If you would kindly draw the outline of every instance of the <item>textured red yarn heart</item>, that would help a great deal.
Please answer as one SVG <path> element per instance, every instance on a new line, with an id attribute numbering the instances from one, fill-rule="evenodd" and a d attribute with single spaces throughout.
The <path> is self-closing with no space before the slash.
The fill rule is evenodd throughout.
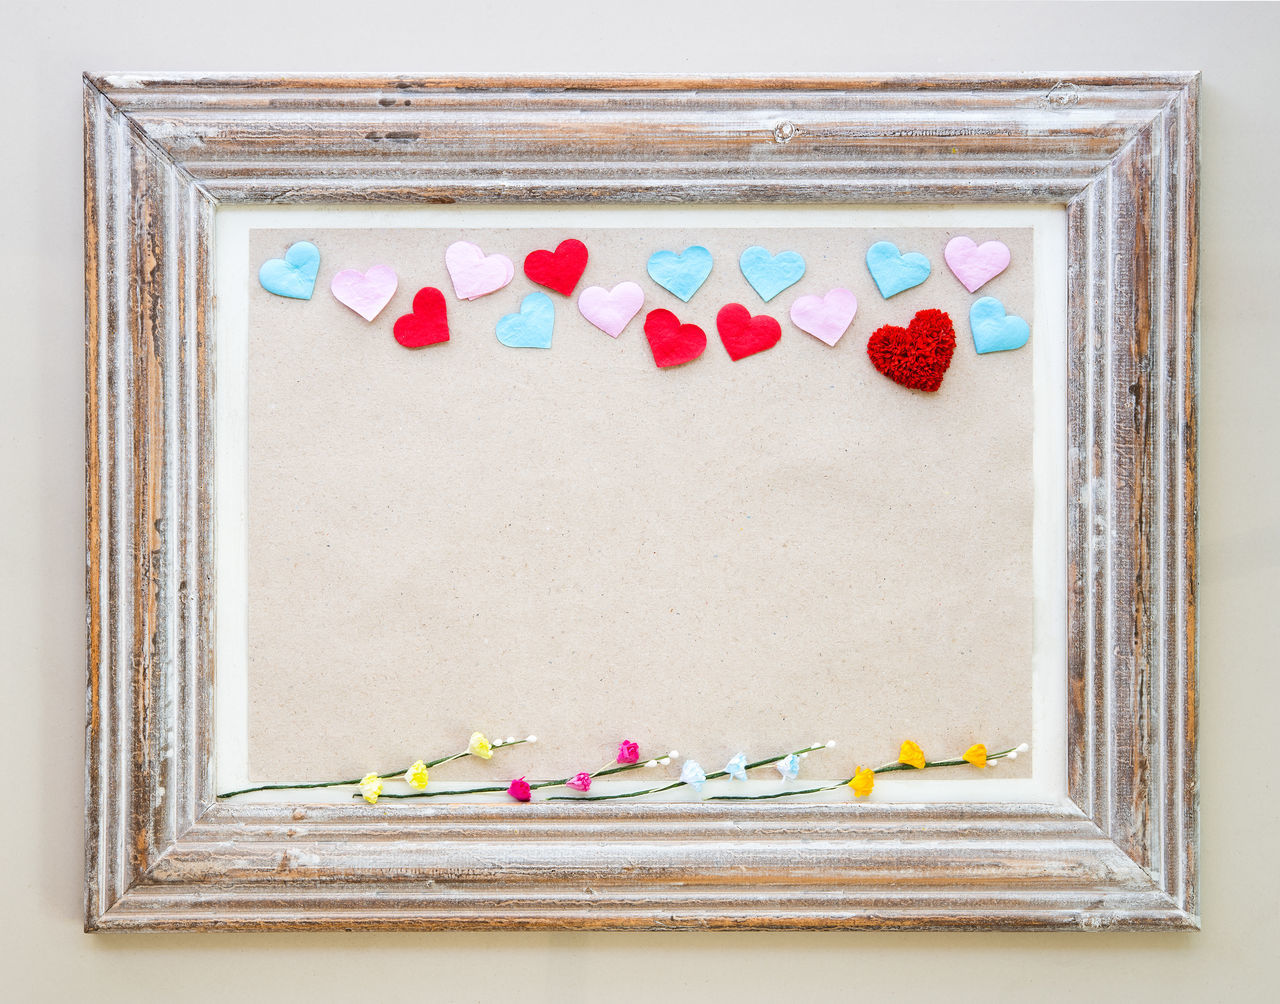
<path id="1" fill-rule="evenodd" d="M 929 392 L 937 391 L 949 366 L 956 344 L 953 324 L 948 314 L 938 309 L 925 309 L 916 313 L 907 328 L 889 325 L 882 326 L 872 334 L 867 344 L 867 352 L 876 370 L 902 386 Z"/>
<path id="2" fill-rule="evenodd" d="M 586 268 L 588 254 L 586 246 L 579 240 L 571 238 L 561 242 L 554 252 L 543 249 L 533 251 L 524 259 L 524 273 L 530 280 L 567 296 L 571 294 Z"/>
<path id="3" fill-rule="evenodd" d="M 644 328 L 656 365 L 661 368 L 680 365 L 698 358 L 706 348 L 707 341 L 705 333 L 700 327 L 692 324 L 681 324 L 675 314 L 668 310 L 660 308 L 649 312 L 646 316 Z"/>
<path id="4" fill-rule="evenodd" d="M 735 361 L 770 348 L 780 340 L 781 328 L 777 320 L 767 315 L 752 316 L 744 305 L 732 303 L 721 308 L 716 319 L 718 332 L 729 355 Z"/>
<path id="5" fill-rule="evenodd" d="M 399 317 L 392 328 L 396 342 L 407 348 L 416 348 L 447 341 L 450 337 L 447 320 L 446 301 L 441 291 L 433 287 L 423 287 L 413 298 L 412 313 Z"/>

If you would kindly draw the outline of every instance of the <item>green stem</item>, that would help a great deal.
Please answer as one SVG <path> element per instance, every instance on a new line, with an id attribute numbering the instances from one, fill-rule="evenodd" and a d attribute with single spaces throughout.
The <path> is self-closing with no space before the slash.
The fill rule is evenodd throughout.
<path id="1" fill-rule="evenodd" d="M 732 800 L 736 801 L 772 799 L 817 793 L 834 790 L 847 786 L 854 779 L 850 779 L 822 787 L 800 790 L 784 790 L 771 793 L 755 795 L 727 795 L 709 796 L 704 800 Z M 910 765 L 895 761 L 873 769 L 874 774 L 886 773 L 904 770 L 917 770 Z M 961 758 L 936 761 L 926 761 L 924 769 L 951 766 L 960 766 L 969 762 Z M 989 754 L 987 758 L 988 762 L 1007 757 L 1016 748 L 1012 748 L 993 754 Z"/>
<path id="2" fill-rule="evenodd" d="M 630 792 L 598 795 L 594 796 L 550 796 L 547 800 L 595 801 L 638 797 L 668 791 L 686 785 L 685 781 L 679 780 L 662 786 Z M 750 770 L 776 763 L 790 756 L 813 752 L 826 748 L 825 744 L 774 756 L 745 765 L 744 770 Z M 715 780 L 729 775 L 727 769 L 707 774 L 705 780 Z"/>
<path id="3" fill-rule="evenodd" d="M 447 795 L 465 795 L 483 793 L 506 792 L 509 786 L 486 786 L 470 789 L 428 790 L 404 793 L 384 793 L 379 795 L 379 799 L 407 799 L 426 798 Z M 633 764 L 620 765 L 591 774 L 592 778 L 621 773 L 646 766 L 649 761 L 639 761 Z M 531 790 L 564 785 L 572 778 L 565 778 L 534 781 L 528 782 Z M 361 793 L 353 793 L 352 798 L 363 798 Z"/>
<path id="4" fill-rule="evenodd" d="M 500 785 L 458 790 L 419 791 L 404 793 L 382 793 L 378 796 L 379 800 L 384 799 L 403 799 L 426 798 L 447 795 L 467 795 L 472 794 L 506 792 L 509 787 Z M 363 798 L 362 794 L 358 792 L 352 794 L 353 798 Z"/>
<path id="5" fill-rule="evenodd" d="M 834 790 L 846 786 L 849 782 L 843 781 L 834 784 L 821 787 L 799 790 L 789 790 L 785 789 L 777 792 L 757 795 L 724 795 L 708 796 L 704 801 L 721 800 L 755 800 L 772 799 L 817 793 Z"/>
<path id="6" fill-rule="evenodd" d="M 904 764 L 899 761 L 895 761 L 881 766 L 872 771 L 876 774 L 907 770 L 918 770 L 910 764 Z M 923 769 L 951 766 L 961 766 L 969 763 L 962 757 L 936 761 L 926 761 Z M 1005 758 L 1017 748 L 1015 747 L 987 755 L 988 762 Z"/>
<path id="7" fill-rule="evenodd" d="M 322 782 L 300 783 L 268 784 L 239 789 L 218 795 L 221 800 L 245 794 L 263 791 L 320 789 L 361 784 L 363 777 L 357 778 Z M 426 768 L 431 769 L 474 754 L 468 750 L 439 758 L 425 763 Z M 402 775 L 408 771 L 411 764 L 399 769 L 376 775 L 380 779 L 391 779 Z M 522 739 L 507 743 L 500 743 L 493 746 L 494 750 L 526 743 L 528 739 Z"/>

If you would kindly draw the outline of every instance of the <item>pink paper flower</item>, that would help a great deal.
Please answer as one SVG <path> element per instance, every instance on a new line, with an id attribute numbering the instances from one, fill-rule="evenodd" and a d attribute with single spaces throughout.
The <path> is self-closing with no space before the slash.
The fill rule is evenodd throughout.
<path id="1" fill-rule="evenodd" d="M 624 739 L 620 743 L 616 762 L 620 764 L 632 764 L 638 762 L 639 758 L 639 751 L 638 744 L 632 740 Z"/>
<path id="2" fill-rule="evenodd" d="M 508 789 L 508 794 L 514 799 L 521 802 L 528 802 L 531 798 L 531 788 L 524 776 L 512 781 Z"/>
<path id="3" fill-rule="evenodd" d="M 592 778 L 590 774 L 586 772 L 580 772 L 566 782 L 566 786 L 582 792 L 587 792 L 591 786 Z"/>

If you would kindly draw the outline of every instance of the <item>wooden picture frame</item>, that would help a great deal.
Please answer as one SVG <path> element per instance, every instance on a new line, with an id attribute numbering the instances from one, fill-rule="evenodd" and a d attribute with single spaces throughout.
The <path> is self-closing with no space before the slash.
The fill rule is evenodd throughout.
<path id="1" fill-rule="evenodd" d="M 85 75 L 88 693 L 87 698 L 85 929 L 648 928 L 1184 929 L 1198 927 L 1196 756 L 1196 451 L 1198 74 L 1166 73 L 1086 77 L 478 78 Z M 532 202 L 1060 203 L 1068 206 L 1067 457 L 1067 804 L 664 804 L 396 805 L 218 802 L 213 783 L 214 606 L 212 234 L 218 204 Z"/>

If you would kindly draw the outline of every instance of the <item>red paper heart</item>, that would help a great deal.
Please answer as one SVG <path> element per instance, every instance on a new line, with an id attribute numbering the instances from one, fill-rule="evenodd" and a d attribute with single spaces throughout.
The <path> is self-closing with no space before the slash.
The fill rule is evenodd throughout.
<path id="1" fill-rule="evenodd" d="M 649 312 L 646 316 L 644 328 L 656 364 L 660 369 L 690 362 L 700 356 L 706 348 L 707 341 L 705 333 L 700 327 L 692 324 L 681 324 L 675 314 L 668 310 L 659 308 Z"/>
<path id="2" fill-rule="evenodd" d="M 571 294 L 585 270 L 588 257 L 587 249 L 581 241 L 571 238 L 561 242 L 554 252 L 540 249 L 532 252 L 524 259 L 524 273 L 530 280 L 567 296 Z"/>
<path id="3" fill-rule="evenodd" d="M 956 344 L 953 324 L 948 314 L 938 309 L 925 309 L 916 313 L 907 328 L 886 325 L 874 331 L 867 344 L 867 352 L 875 368 L 895 382 L 909 388 L 930 392 L 937 391 L 949 366 Z"/>
<path id="4" fill-rule="evenodd" d="M 394 324 L 393 332 L 396 342 L 407 348 L 416 348 L 449 340 L 450 336 L 448 327 L 445 298 L 439 288 L 425 287 L 418 291 L 413 300 L 412 313 L 401 316 Z"/>
<path id="5" fill-rule="evenodd" d="M 722 341 L 731 358 L 736 361 L 774 346 L 780 340 L 781 330 L 779 322 L 768 315 L 752 316 L 742 304 L 731 303 L 721 309 L 716 317 L 717 328 Z"/>

